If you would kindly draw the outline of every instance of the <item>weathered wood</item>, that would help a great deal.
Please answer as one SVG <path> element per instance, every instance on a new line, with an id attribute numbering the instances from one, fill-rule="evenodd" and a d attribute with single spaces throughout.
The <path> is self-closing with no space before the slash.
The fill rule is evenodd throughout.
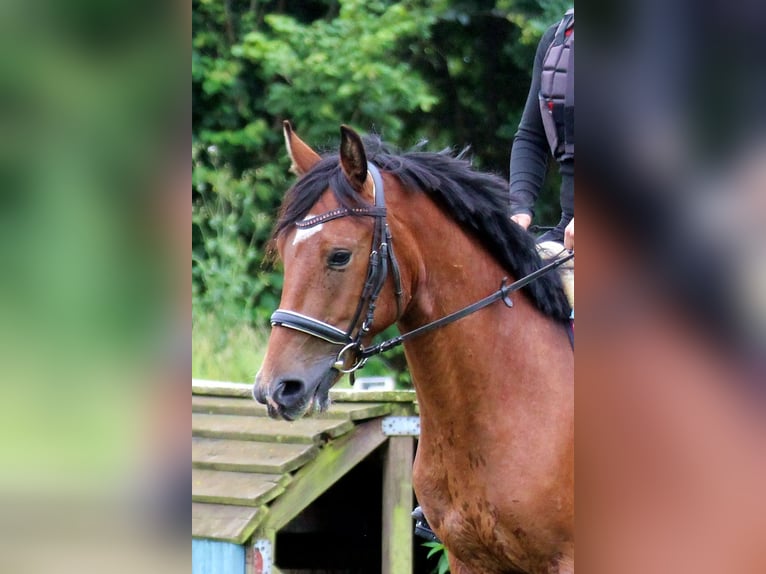
<path id="1" fill-rule="evenodd" d="M 285 474 L 244 473 L 192 468 L 192 501 L 201 502 L 254 506 L 259 506 L 268 502 L 276 497 L 284 491 L 284 487 L 290 482 L 290 476 Z"/>
<path id="2" fill-rule="evenodd" d="M 237 383 L 217 381 L 213 381 L 198 379 L 192 379 L 192 393 L 200 395 L 228 396 L 231 397 L 248 397 L 252 398 L 253 385 L 245 383 Z"/>
<path id="3" fill-rule="evenodd" d="M 225 397 L 205 395 L 192 395 L 192 411 L 198 413 L 239 415 L 268 417 L 267 408 L 251 398 Z M 334 402 L 327 411 L 313 415 L 309 418 L 363 420 L 389 414 L 392 405 L 388 403 L 374 403 L 354 402 L 348 403 Z"/>
<path id="4" fill-rule="evenodd" d="M 232 542 L 236 544 L 243 544 L 266 515 L 266 509 L 262 507 L 249 507 L 200 503 L 192 502 L 192 537 Z"/>
<path id="5" fill-rule="evenodd" d="M 352 422 L 376 418 L 390 414 L 412 414 L 415 408 L 414 392 L 332 390 L 333 403 L 326 413 L 292 422 L 274 421 L 268 418 L 266 408 L 251 399 L 252 385 L 193 380 L 192 498 L 193 502 L 192 536 L 241 544 L 255 532 L 274 534 L 387 439 L 381 432 L 379 419 L 356 425 Z M 383 523 L 391 543 L 383 549 L 389 553 L 392 569 L 407 564 L 400 572 L 405 572 L 411 564 L 411 535 L 409 548 L 404 551 L 403 515 L 409 532 L 411 525 L 409 517 L 412 494 L 409 484 L 409 505 L 403 493 L 389 495 L 405 513 L 392 514 L 389 524 Z M 325 438 L 332 441 L 322 447 Z M 407 437 L 394 437 L 400 439 L 413 441 Z M 411 468 L 412 450 L 408 461 Z M 392 553 L 402 553 L 395 558 Z"/>
<path id="6" fill-rule="evenodd" d="M 401 402 L 399 403 L 389 403 L 391 408 L 390 415 L 397 416 L 416 416 L 420 414 L 418 402 L 412 403 Z"/>
<path id="7" fill-rule="evenodd" d="M 330 396 L 333 401 L 340 402 L 414 402 L 416 398 L 414 390 L 384 391 L 361 391 L 350 389 L 343 389 L 335 388 L 330 390 Z M 192 393 L 198 395 L 251 398 L 253 385 L 246 383 L 237 383 L 192 379 Z"/>
<path id="8" fill-rule="evenodd" d="M 317 446 L 312 444 L 283 444 L 248 441 L 225 440 L 194 437 L 192 441 L 192 459 L 193 467 L 244 472 L 258 472 L 272 474 L 279 474 L 291 471 L 301 466 L 316 456 L 318 452 Z"/>
<path id="9" fill-rule="evenodd" d="M 412 572 L 412 564 L 413 522 L 411 516 L 413 502 L 412 469 L 414 450 L 414 438 L 407 436 L 393 436 L 388 440 L 383 472 L 382 545 L 382 574 L 403 574 Z"/>
<path id="10" fill-rule="evenodd" d="M 331 413 L 344 414 L 349 417 L 352 421 L 359 421 L 387 415 L 391 409 L 391 405 L 386 403 L 343 403 L 337 402 L 331 404 L 327 413 Z"/>
<path id="11" fill-rule="evenodd" d="M 224 397 L 209 395 L 202 395 L 192 394 L 192 412 L 206 413 L 211 414 L 226 414 L 246 416 L 257 416 L 268 417 L 267 407 L 256 402 L 252 397 L 248 398 L 242 397 Z"/>
<path id="12" fill-rule="evenodd" d="M 335 438 L 348 432 L 354 428 L 354 424 L 350 420 L 334 419 L 318 419 L 306 418 L 290 422 L 286 421 L 279 421 L 261 417 L 250 417 L 242 416 L 192 413 L 192 435 L 201 437 L 283 443 L 313 443 L 318 444 L 329 438 Z"/>
<path id="13" fill-rule="evenodd" d="M 413 402 L 416 400 L 415 390 L 385 391 L 362 391 L 350 389 L 330 389 L 330 396 L 333 401 L 340 402 Z"/>
<path id="14" fill-rule="evenodd" d="M 279 530 L 345 474 L 385 441 L 387 437 L 382 433 L 379 421 L 373 420 L 359 425 L 356 430 L 324 446 L 315 459 L 297 472 L 293 481 L 279 498 L 273 502 L 263 528 Z"/>

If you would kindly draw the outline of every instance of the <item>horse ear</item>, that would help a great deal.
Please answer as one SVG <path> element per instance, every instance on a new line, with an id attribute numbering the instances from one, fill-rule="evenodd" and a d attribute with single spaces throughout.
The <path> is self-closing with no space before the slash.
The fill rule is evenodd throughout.
<path id="1" fill-rule="evenodd" d="M 340 156 L 342 170 L 353 187 L 359 192 L 363 189 L 367 176 L 367 160 L 362 141 L 359 135 L 353 129 L 343 124 L 340 128 L 341 133 Z"/>
<path id="2" fill-rule="evenodd" d="M 321 157 L 307 144 L 295 134 L 289 121 L 285 120 L 283 123 L 283 132 L 287 151 L 292 162 L 291 171 L 300 176 L 306 173 L 320 161 Z"/>

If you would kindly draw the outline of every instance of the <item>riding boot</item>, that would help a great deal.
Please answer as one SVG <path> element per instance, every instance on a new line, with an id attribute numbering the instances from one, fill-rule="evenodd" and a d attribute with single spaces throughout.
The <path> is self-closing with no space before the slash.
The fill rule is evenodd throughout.
<path id="1" fill-rule="evenodd" d="M 411 515 L 415 520 L 415 527 L 414 531 L 416 535 L 429 541 L 441 542 L 437 536 L 430 527 L 420 506 L 417 506 L 411 514 Z"/>

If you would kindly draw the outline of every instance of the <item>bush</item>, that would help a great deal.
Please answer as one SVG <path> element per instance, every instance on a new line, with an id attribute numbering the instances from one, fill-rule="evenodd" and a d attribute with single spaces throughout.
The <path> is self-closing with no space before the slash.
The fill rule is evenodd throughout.
<path id="1" fill-rule="evenodd" d="M 272 213 L 276 212 L 276 205 L 268 210 L 258 209 L 259 205 L 277 203 L 272 199 L 259 202 L 258 190 L 263 186 L 256 171 L 246 171 L 237 179 L 229 166 L 224 165 L 209 167 L 197 160 L 200 153 L 198 149 L 193 156 L 193 184 L 197 194 L 192 206 L 193 238 L 192 265 L 194 311 L 206 314 L 215 314 L 224 326 L 241 321 L 263 326 L 267 324 L 269 315 L 277 306 L 282 284 L 282 272 L 278 269 L 264 267 L 265 247 L 272 225 Z M 215 147 L 206 151 L 209 157 L 215 158 Z"/>

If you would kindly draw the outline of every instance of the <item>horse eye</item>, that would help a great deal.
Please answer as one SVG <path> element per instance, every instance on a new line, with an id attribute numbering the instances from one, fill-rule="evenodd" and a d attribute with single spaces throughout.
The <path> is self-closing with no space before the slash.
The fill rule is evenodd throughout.
<path id="1" fill-rule="evenodd" d="M 351 252 L 346 250 L 336 250 L 331 253 L 328 258 L 327 262 L 330 267 L 341 268 L 348 264 L 351 258 Z"/>

